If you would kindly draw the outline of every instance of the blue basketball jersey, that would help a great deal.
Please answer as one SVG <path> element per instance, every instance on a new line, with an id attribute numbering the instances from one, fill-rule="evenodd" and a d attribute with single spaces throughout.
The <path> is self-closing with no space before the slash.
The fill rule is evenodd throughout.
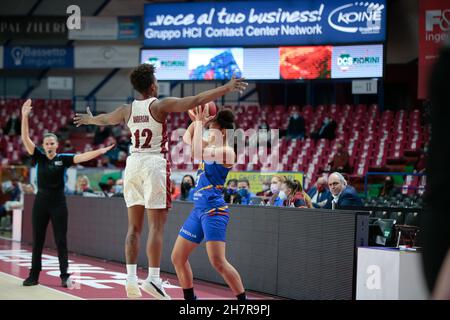
<path id="1" fill-rule="evenodd" d="M 197 173 L 197 181 L 194 194 L 194 205 L 198 208 L 220 208 L 226 206 L 222 193 L 227 176 L 231 168 L 227 168 L 222 165 L 215 162 L 210 162 L 202 161 L 199 165 Z"/>

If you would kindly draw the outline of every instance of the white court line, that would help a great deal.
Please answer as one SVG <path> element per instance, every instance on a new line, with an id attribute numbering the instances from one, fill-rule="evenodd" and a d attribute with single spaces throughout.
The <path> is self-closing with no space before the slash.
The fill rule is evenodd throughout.
<path id="1" fill-rule="evenodd" d="M 65 292 L 54 289 L 41 284 L 37 285 L 43 287 L 45 287 L 44 288 L 69 297 L 78 299 L 79 300 L 86 300 L 82 298 L 74 295 L 69 294 Z M 0 271 L 0 275 L 3 275 L 8 276 L 12 278 L 14 278 L 18 280 L 23 281 L 24 279 L 14 276 L 4 272 Z"/>

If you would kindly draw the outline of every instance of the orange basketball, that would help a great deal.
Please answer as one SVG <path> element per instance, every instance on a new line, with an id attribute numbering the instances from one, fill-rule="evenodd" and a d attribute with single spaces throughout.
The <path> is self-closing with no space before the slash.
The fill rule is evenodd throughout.
<path id="1" fill-rule="evenodd" d="M 213 101 L 209 101 L 204 107 L 206 107 L 208 108 L 209 116 L 215 116 L 217 113 L 217 107 Z M 191 120 L 194 121 L 194 117 L 193 112 L 192 110 L 189 110 L 188 114 Z"/>

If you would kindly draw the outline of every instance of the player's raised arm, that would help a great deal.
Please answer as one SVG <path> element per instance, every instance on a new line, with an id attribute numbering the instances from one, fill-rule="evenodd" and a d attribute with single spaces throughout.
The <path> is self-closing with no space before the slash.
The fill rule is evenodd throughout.
<path id="1" fill-rule="evenodd" d="M 21 137 L 24 145 L 28 153 L 28 154 L 33 155 L 35 149 L 35 145 L 31 139 L 30 140 L 29 131 L 29 120 L 28 122 L 29 115 L 32 109 L 31 105 L 32 101 L 33 100 L 30 99 L 26 100 L 22 107 L 22 111 L 21 132 Z"/>
<path id="2" fill-rule="evenodd" d="M 85 114 L 81 114 L 77 113 L 74 118 L 74 124 L 78 127 L 82 125 L 96 125 L 100 126 L 111 125 L 115 125 L 119 124 L 126 119 L 126 114 L 129 113 L 129 106 L 124 105 L 119 107 L 112 112 L 95 116 L 94 117 L 88 106 L 86 110 L 88 112 Z"/>
<path id="3" fill-rule="evenodd" d="M 208 141 L 203 138 L 203 129 L 207 123 L 211 121 L 215 116 L 209 116 L 207 108 L 197 107 L 193 110 L 194 120 L 190 125 L 185 133 L 183 137 L 183 141 L 188 144 L 191 145 L 194 158 L 199 159 L 202 155 L 203 149 L 208 145 Z"/>
<path id="4" fill-rule="evenodd" d="M 114 144 L 109 146 L 95 150 L 90 151 L 83 153 L 75 155 L 74 158 L 73 162 L 76 164 L 84 162 L 86 162 L 95 158 L 106 153 L 112 149 L 115 145 Z"/>
<path id="5" fill-rule="evenodd" d="M 160 111 L 168 113 L 173 112 L 185 112 L 196 107 L 197 106 L 202 105 L 215 100 L 229 93 L 234 92 L 238 92 L 242 93 L 248 85 L 244 78 L 237 79 L 233 74 L 233 78 L 226 84 L 222 86 L 209 90 L 200 93 L 194 96 L 190 96 L 182 98 L 168 98 L 155 102 L 155 108 Z"/>

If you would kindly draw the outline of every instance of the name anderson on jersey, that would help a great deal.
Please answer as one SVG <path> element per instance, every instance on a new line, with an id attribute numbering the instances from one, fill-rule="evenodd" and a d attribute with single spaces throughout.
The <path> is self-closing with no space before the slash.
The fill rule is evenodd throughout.
<path id="1" fill-rule="evenodd" d="M 140 115 L 136 116 L 133 116 L 133 122 L 136 123 L 148 123 L 149 121 L 150 120 L 148 115 Z"/>

